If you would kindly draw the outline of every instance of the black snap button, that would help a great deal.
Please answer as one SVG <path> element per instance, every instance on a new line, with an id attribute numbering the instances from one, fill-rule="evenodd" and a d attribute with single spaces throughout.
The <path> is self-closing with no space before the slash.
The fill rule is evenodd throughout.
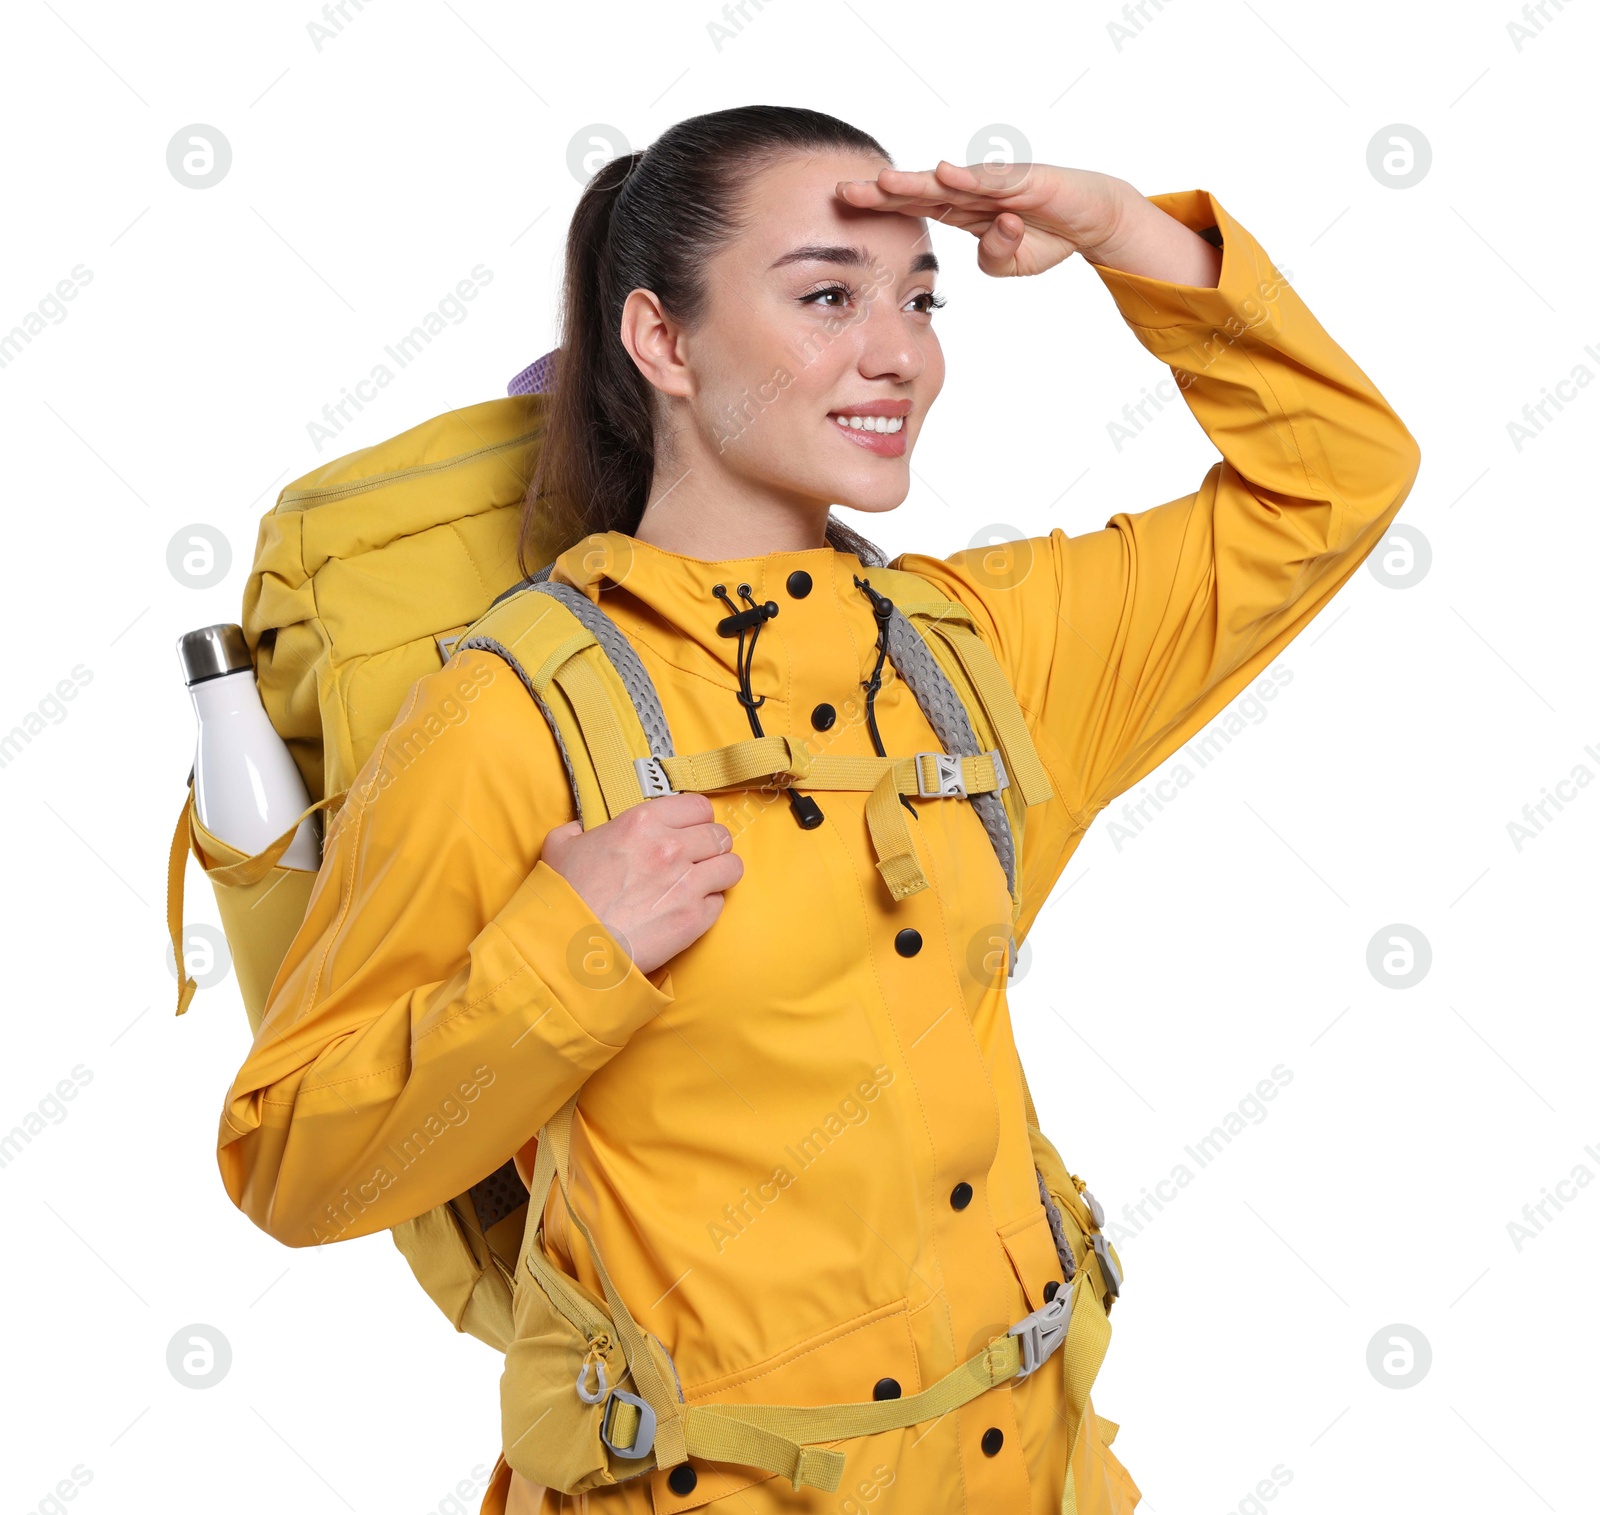
<path id="1" fill-rule="evenodd" d="M 811 713 L 811 721 L 814 728 L 819 731 L 829 730 L 834 724 L 836 719 L 836 709 L 830 704 L 825 702 L 817 705 Z"/>
<path id="2" fill-rule="evenodd" d="M 897 932 L 894 941 L 896 951 L 903 957 L 910 957 L 915 955 L 920 949 L 922 945 L 922 938 L 920 933 L 913 928 L 908 927 Z"/>
<path id="3" fill-rule="evenodd" d="M 810 593 L 813 582 L 810 574 L 804 570 L 796 570 L 788 575 L 786 582 L 786 587 L 790 595 L 796 598 L 802 598 Z"/>
<path id="4" fill-rule="evenodd" d="M 958 1211 L 964 1210 L 970 1203 L 973 1197 L 973 1189 L 969 1182 L 962 1181 L 955 1186 L 950 1195 L 950 1201 L 952 1208 Z"/>
<path id="5" fill-rule="evenodd" d="M 696 1487 L 698 1479 L 695 1469 L 686 1462 L 673 1468 L 667 1479 L 669 1487 L 673 1493 L 681 1496 L 691 1494 Z"/>
<path id="6" fill-rule="evenodd" d="M 1061 1286 L 1060 1282 L 1056 1280 L 1051 1280 L 1045 1285 L 1043 1293 L 1047 1302 L 1051 1302 L 1056 1298 Z"/>
<path id="7" fill-rule="evenodd" d="M 901 1386 L 898 1381 L 891 1377 L 881 1378 L 873 1387 L 873 1400 L 878 1401 L 899 1399 L 902 1394 Z"/>
<path id="8" fill-rule="evenodd" d="M 990 1457 L 996 1456 L 1002 1447 L 1004 1439 L 1002 1431 L 996 1427 L 992 1427 L 985 1431 L 981 1440 L 981 1447 L 984 1454 Z"/>

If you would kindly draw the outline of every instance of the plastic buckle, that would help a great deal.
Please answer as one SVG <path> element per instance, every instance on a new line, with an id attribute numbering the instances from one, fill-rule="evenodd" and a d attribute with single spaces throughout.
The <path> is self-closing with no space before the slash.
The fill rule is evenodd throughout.
<path id="1" fill-rule="evenodd" d="M 997 794 L 1009 787 L 1009 776 L 1005 768 L 999 748 L 987 749 L 985 755 L 991 758 L 996 773 L 997 781 L 996 787 L 993 792 Z"/>
<path id="2" fill-rule="evenodd" d="M 1015 1377 L 1025 1378 L 1041 1367 L 1065 1340 L 1070 1316 L 1071 1291 L 1061 1290 L 1054 1299 L 1010 1328 L 1007 1334 L 1020 1338 L 1023 1360 Z"/>
<path id="3" fill-rule="evenodd" d="M 644 798 L 656 797 L 674 792 L 659 757 L 653 755 L 645 758 L 637 758 L 633 760 L 636 773 L 642 794 Z"/>
<path id="4" fill-rule="evenodd" d="M 968 792 L 961 764 L 962 756 L 941 751 L 922 751 L 913 755 L 918 796 L 925 798 L 948 797 L 965 797 Z M 933 758 L 935 766 L 935 786 L 930 789 L 923 782 L 922 758 Z"/>
<path id="5" fill-rule="evenodd" d="M 613 1388 L 602 1413 L 600 1435 L 602 1441 L 619 1459 L 636 1460 L 647 1456 L 652 1449 L 656 1425 L 656 1414 L 643 1398 Z M 635 1406 L 639 1410 L 640 1421 L 633 1443 L 625 1447 L 616 1445 L 610 1434 L 610 1421 L 613 1405 L 619 1400 Z"/>
<path id="6" fill-rule="evenodd" d="M 1122 1284 L 1122 1277 L 1118 1268 L 1110 1253 L 1108 1244 L 1104 1235 L 1097 1231 L 1090 1236 L 1091 1247 L 1099 1261 L 1102 1274 L 1106 1282 L 1108 1298 L 1113 1299 L 1119 1297 Z"/>

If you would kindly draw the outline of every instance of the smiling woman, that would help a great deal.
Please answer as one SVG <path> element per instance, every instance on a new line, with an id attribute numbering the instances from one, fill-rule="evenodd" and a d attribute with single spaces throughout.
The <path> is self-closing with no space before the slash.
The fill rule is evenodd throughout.
<path id="1" fill-rule="evenodd" d="M 1261 678 L 1379 541 L 1417 476 L 1418 446 L 1371 381 L 1314 319 L 1253 237 L 1204 189 L 1146 197 L 1111 175 L 1041 164 L 897 171 L 875 138 L 814 111 L 755 105 L 691 119 L 594 176 L 570 223 L 556 382 L 521 528 L 524 572 L 409 696 L 387 742 L 421 722 L 436 733 L 424 760 L 386 768 L 382 742 L 354 783 L 221 1124 L 218 1158 L 233 1201 L 286 1244 L 311 1245 L 314 1221 L 479 1068 L 470 1120 L 442 1127 L 350 1220 L 344 1236 L 409 1225 L 496 1178 L 529 1212 L 510 1268 L 500 1458 L 484 1499 L 485 1515 L 554 1515 L 578 1502 L 597 1515 L 814 1515 L 870 1506 L 953 1515 L 1128 1515 L 1141 1499 L 1090 1396 L 1123 1280 L 1102 1209 L 1043 1134 L 1011 1033 L 1006 982 L 1020 945 L 1091 822 Z M 1222 454 L 1191 493 L 1071 539 L 1062 530 L 951 556 L 884 556 L 832 512 L 887 513 L 908 497 L 911 456 L 944 380 L 930 224 L 974 238 L 980 270 L 996 278 L 1039 274 L 1081 253 Z M 470 722 L 446 718 L 462 679 L 479 688 Z"/>

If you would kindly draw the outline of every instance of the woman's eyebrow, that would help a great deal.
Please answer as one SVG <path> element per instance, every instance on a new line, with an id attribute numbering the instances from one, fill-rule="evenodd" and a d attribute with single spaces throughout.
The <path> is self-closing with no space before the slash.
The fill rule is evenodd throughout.
<path id="1" fill-rule="evenodd" d="M 770 270 L 799 262 L 816 261 L 851 267 L 872 268 L 873 260 L 868 250 L 860 246 L 822 245 L 806 245 L 786 253 L 769 265 Z M 938 272 L 939 266 L 936 256 L 929 250 L 915 256 L 909 267 L 908 273 Z"/>

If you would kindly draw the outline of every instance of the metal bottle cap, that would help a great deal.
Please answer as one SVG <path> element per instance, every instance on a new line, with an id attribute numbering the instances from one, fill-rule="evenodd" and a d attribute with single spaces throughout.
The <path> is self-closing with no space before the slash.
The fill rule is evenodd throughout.
<path id="1" fill-rule="evenodd" d="M 179 638 L 176 645 L 185 682 L 189 685 L 243 670 L 252 669 L 253 665 L 242 629 L 238 624 L 218 624 L 187 632 Z"/>

